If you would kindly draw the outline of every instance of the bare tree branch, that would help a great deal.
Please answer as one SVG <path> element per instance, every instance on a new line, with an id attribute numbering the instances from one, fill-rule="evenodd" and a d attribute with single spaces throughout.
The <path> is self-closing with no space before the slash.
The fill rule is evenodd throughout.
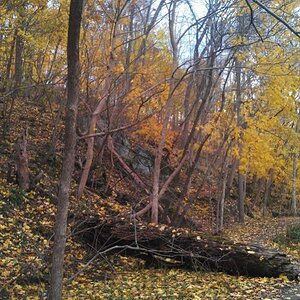
<path id="1" fill-rule="evenodd" d="M 264 41 L 256 26 L 254 22 L 254 12 L 252 7 L 250 3 L 249 4 L 249 0 L 245 0 L 250 10 L 250 26 L 252 25 L 255 31 L 259 37 L 262 42 L 264 42 Z"/>
<path id="2" fill-rule="evenodd" d="M 300 32 L 295 29 L 290 25 L 282 18 L 272 11 L 262 3 L 260 1 L 256 0 L 251 0 L 255 3 L 261 8 L 266 11 L 266 12 L 272 16 L 286 27 L 299 38 L 300 38 Z M 248 6 L 248 0 L 244 0 L 246 1 Z"/>

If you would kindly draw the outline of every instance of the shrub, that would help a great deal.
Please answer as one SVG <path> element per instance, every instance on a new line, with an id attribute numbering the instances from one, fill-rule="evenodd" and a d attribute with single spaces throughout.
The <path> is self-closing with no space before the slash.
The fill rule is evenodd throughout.
<path id="1" fill-rule="evenodd" d="M 298 225 L 292 225 L 287 228 L 286 233 L 287 234 L 281 234 L 276 236 L 273 241 L 278 244 L 282 245 L 289 246 L 292 244 L 295 244 L 300 242 L 300 224 L 296 224 Z"/>
<path id="2" fill-rule="evenodd" d="M 300 224 L 296 224 L 298 225 L 293 225 L 288 227 L 287 229 L 286 236 L 290 241 L 294 243 L 295 242 L 300 242 Z"/>

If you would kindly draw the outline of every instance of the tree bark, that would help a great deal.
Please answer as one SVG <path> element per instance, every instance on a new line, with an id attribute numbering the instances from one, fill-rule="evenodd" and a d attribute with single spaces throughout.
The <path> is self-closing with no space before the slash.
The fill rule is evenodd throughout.
<path id="1" fill-rule="evenodd" d="M 235 106 L 237 118 L 237 125 L 240 129 L 241 133 L 240 134 L 240 140 L 238 145 L 239 149 L 239 160 L 238 164 L 240 169 L 240 160 L 242 155 L 243 149 L 242 141 L 243 137 L 243 120 L 241 108 L 243 103 L 242 102 L 242 63 L 238 57 L 235 60 L 236 84 L 236 101 Z M 239 222 L 244 223 L 245 200 L 246 192 L 246 176 L 239 171 L 238 174 L 238 206 Z M 242 16 L 238 16 L 238 33 L 240 37 L 244 37 L 244 15 L 240 15 Z M 238 50 L 241 51 L 241 49 Z"/>
<path id="2" fill-rule="evenodd" d="M 226 189 L 227 178 L 228 174 L 228 170 L 226 162 L 225 162 L 224 166 L 224 170 L 222 175 L 220 179 L 220 189 L 217 202 L 217 214 L 216 227 L 216 231 L 219 232 L 223 230 L 224 224 L 224 209 L 225 205 Z"/>
<path id="3" fill-rule="evenodd" d="M 194 199 L 190 197 L 187 197 L 188 195 L 189 190 L 192 178 L 192 176 L 196 168 L 196 166 L 200 159 L 203 147 L 211 135 L 209 132 L 203 139 L 197 150 L 194 160 L 191 163 L 187 172 L 187 177 L 184 184 L 183 190 L 181 194 L 181 198 L 183 199 L 186 197 L 189 199 L 187 203 L 182 207 L 180 215 L 179 213 L 175 222 L 176 226 L 180 227 L 182 223 L 186 214 L 189 210 L 192 204 Z M 176 210 L 179 211 L 179 209 Z"/>
<path id="4" fill-rule="evenodd" d="M 292 191 L 291 208 L 291 214 L 294 216 L 298 215 L 297 214 L 297 152 L 295 152 L 293 155 L 293 167 L 292 184 Z M 296 151 L 296 149 L 294 150 Z"/>
<path id="5" fill-rule="evenodd" d="M 230 170 L 230 174 L 229 172 L 227 187 L 228 193 L 230 193 L 230 191 L 232 188 L 236 172 L 236 170 L 238 166 L 238 160 L 236 159 L 234 159 L 231 165 Z"/>
<path id="6" fill-rule="evenodd" d="M 19 88 L 22 82 L 23 72 L 23 40 L 21 36 L 17 33 L 15 39 L 15 72 L 14 76 L 15 84 L 15 89 Z"/>
<path id="7" fill-rule="evenodd" d="M 65 133 L 65 145 L 63 162 L 61 176 L 59 184 L 58 203 L 56 217 L 54 242 L 52 258 L 51 276 L 50 289 L 48 299 L 53 300 L 58 300 L 62 299 L 63 272 L 65 247 L 66 243 L 67 219 L 69 203 L 70 188 L 75 159 L 76 137 L 76 128 L 80 87 L 80 72 L 79 49 L 80 31 L 83 7 L 84 0 L 71 0 L 70 7 L 67 50 L 68 70 L 67 93 L 68 98 L 66 110 Z"/>
<path id="8" fill-rule="evenodd" d="M 93 136 L 87 139 L 87 145 L 88 143 L 86 155 L 86 160 L 80 181 L 77 194 L 77 198 L 80 199 L 82 195 L 88 179 L 94 156 L 94 149 L 95 137 Z M 93 112 L 90 123 L 89 134 L 93 134 L 96 132 L 97 122 L 100 113 L 104 107 L 105 103 L 104 99 L 101 99 L 95 111 Z"/>
<path id="9" fill-rule="evenodd" d="M 235 63 L 236 71 L 236 104 L 235 102 L 236 107 L 237 121 L 237 125 L 242 131 L 242 122 L 241 109 L 242 101 L 241 80 L 241 64 L 237 58 Z M 239 171 L 238 174 L 238 207 L 239 221 L 240 223 L 244 223 L 244 205 L 246 190 L 245 186 L 246 184 L 246 180 L 244 175 Z M 239 154 L 241 158 L 242 152 L 242 142 L 240 141 L 238 147 L 239 145 Z M 242 137 L 242 132 L 241 134 L 241 139 Z M 237 164 L 240 165 L 240 163 Z"/>
<path id="10" fill-rule="evenodd" d="M 114 148 L 113 141 L 111 136 L 108 136 L 108 148 L 111 152 L 114 156 L 115 155 L 118 160 L 122 166 L 125 171 L 130 175 L 137 185 L 143 189 L 147 194 L 151 194 L 150 193 L 147 186 L 136 172 L 133 171 L 122 158 L 117 152 Z"/>
<path id="11" fill-rule="evenodd" d="M 270 194 L 271 188 L 271 186 L 273 182 L 273 175 L 274 171 L 271 169 L 269 173 L 269 177 L 267 181 L 266 179 L 266 183 L 265 192 L 263 206 L 263 216 L 266 216 L 267 212 L 267 208 L 269 201 Z"/>
<path id="12" fill-rule="evenodd" d="M 170 80 L 170 90 L 167 101 L 166 105 L 165 114 L 162 127 L 161 135 L 155 158 L 153 176 L 153 188 L 151 198 L 152 203 L 151 220 L 152 223 L 157 224 L 158 222 L 159 198 L 159 188 L 161 168 L 161 162 L 163 154 L 163 149 L 165 145 L 168 130 L 168 126 L 172 111 L 172 108 L 174 100 L 173 96 L 175 88 L 176 88 L 174 74 Z M 177 68 L 178 64 L 178 55 L 177 42 L 175 38 L 175 27 L 174 29 L 175 15 L 177 2 L 175 1 L 173 4 L 171 11 L 169 11 L 169 25 L 170 39 L 172 47 L 173 55 L 173 72 L 175 72 Z"/>
<path id="13" fill-rule="evenodd" d="M 118 21 L 121 16 L 119 16 L 115 21 L 113 25 L 113 30 L 110 47 L 111 48 L 109 64 L 108 65 L 108 72 L 107 76 L 105 80 L 105 94 L 100 100 L 92 114 L 89 129 L 88 135 L 91 135 L 87 141 L 87 145 L 86 160 L 80 181 L 77 194 L 77 198 L 80 199 L 82 195 L 87 182 L 91 167 L 93 162 L 94 156 L 94 151 L 95 137 L 91 136 L 97 132 L 97 122 L 101 114 L 105 107 L 108 103 L 111 96 L 111 92 L 113 80 L 113 70 L 116 63 L 115 58 L 115 54 L 116 34 L 115 32 Z"/>
<path id="14" fill-rule="evenodd" d="M 9 90 L 10 83 L 9 82 L 11 74 L 11 69 L 13 57 L 16 42 L 16 38 L 18 30 L 16 28 L 14 34 L 10 49 L 8 60 L 6 68 L 6 74 L 5 78 L 6 92 L 10 91 Z"/>
<path id="15" fill-rule="evenodd" d="M 246 187 L 246 176 L 239 172 L 238 175 L 238 211 L 239 221 L 240 223 L 244 223 L 245 217 L 245 205 Z"/>
<path id="16" fill-rule="evenodd" d="M 188 84 L 186 88 L 184 100 L 184 119 L 182 132 L 182 136 L 180 144 L 180 148 L 183 149 L 184 149 L 187 142 L 188 134 L 190 126 L 191 111 L 190 110 L 190 101 L 193 85 L 193 79 L 191 75 L 188 80 Z"/>
<path id="17" fill-rule="evenodd" d="M 17 181 L 21 189 L 25 190 L 25 191 L 29 189 L 30 185 L 30 181 L 28 163 L 27 142 L 27 138 L 28 132 L 27 127 L 22 134 L 21 138 L 17 141 L 16 146 L 17 156 L 16 161 Z"/>
<path id="18" fill-rule="evenodd" d="M 264 178 L 262 177 L 260 178 L 259 178 L 257 183 L 255 185 L 255 191 L 254 202 L 256 205 L 259 201 L 260 203 L 261 197 L 261 193 L 263 189 L 264 183 Z"/>
<path id="19" fill-rule="evenodd" d="M 218 236 L 212 236 L 199 233 L 187 234 L 182 231 L 163 225 L 165 228 L 160 227 L 119 223 L 111 223 L 101 224 L 98 219 L 89 218 L 85 223 L 81 221 L 81 225 L 77 229 L 77 233 L 83 242 L 92 245 L 93 250 L 97 249 L 98 251 L 96 255 L 101 256 L 110 253 L 121 253 L 130 256 L 139 257 L 145 260 L 147 266 L 162 267 L 185 268 L 191 270 L 207 270 L 222 271 L 234 275 L 246 275 L 256 277 L 277 277 L 281 275 L 285 275 L 291 279 L 297 279 L 300 272 L 300 265 L 292 262 L 284 253 L 250 244 L 237 243 Z M 106 246 L 103 248 L 104 240 Z M 171 259 L 172 263 L 167 261 Z"/>

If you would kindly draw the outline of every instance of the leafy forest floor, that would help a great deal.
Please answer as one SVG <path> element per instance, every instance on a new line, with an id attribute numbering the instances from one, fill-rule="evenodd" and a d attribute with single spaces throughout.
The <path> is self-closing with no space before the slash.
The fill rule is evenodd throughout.
<path id="1" fill-rule="evenodd" d="M 290 281 L 284 276 L 277 278 L 249 278 L 242 276 L 231 276 L 223 273 L 207 272 L 193 272 L 177 269 L 159 269 L 145 268 L 142 260 L 125 257 L 118 255 L 107 257 L 89 262 L 92 257 L 86 247 L 70 238 L 67 245 L 66 262 L 66 270 L 65 295 L 65 299 L 183 299 L 300 299 L 300 285 L 296 282 Z M 14 186 L 2 184 L 0 188 L 2 214 L 0 240 L 2 251 L 0 255 L 0 275 L 1 285 L 0 299 L 44 299 L 46 291 L 49 257 L 51 246 L 49 233 L 54 220 L 48 217 L 54 215 L 54 205 L 46 198 L 31 192 L 23 194 L 17 191 Z M 279 236 L 286 231 L 287 226 L 300 223 L 300 218 L 268 218 L 266 219 L 248 219 L 245 225 L 232 225 L 224 232 L 225 236 L 237 241 L 249 242 L 259 244 L 278 249 L 285 252 L 296 260 L 300 259 L 300 244 L 289 244 L 275 243 L 274 238 Z M 72 280 L 72 276 L 79 271 L 78 275 Z M 117 209 L 116 205 L 109 208 L 113 210 Z"/>
<path id="2" fill-rule="evenodd" d="M 191 272 L 175 269 L 168 270 L 164 269 L 150 269 L 144 268 L 143 262 L 137 259 L 125 257 L 119 257 L 113 263 L 114 267 L 111 270 L 107 269 L 109 264 L 106 265 L 107 273 L 103 277 L 103 267 L 98 267 L 102 281 L 97 281 L 97 275 L 92 279 L 85 276 L 79 277 L 71 283 L 68 292 L 69 299 L 172 299 L 271 299 L 291 299 L 293 300 L 300 299 L 300 285 L 296 282 L 289 281 L 284 275 L 279 278 L 248 278 L 244 276 L 231 276 L 223 273 L 209 272 Z M 285 234 L 285 232 L 288 226 L 300 223 L 300 218 L 268 218 L 266 219 L 251 219 L 244 225 L 236 225 L 225 231 L 224 235 L 232 239 L 237 242 L 244 242 L 257 244 L 272 248 L 276 248 L 281 251 L 285 252 L 296 260 L 300 259 L 300 244 L 294 244 L 284 245 L 274 242 L 274 238 Z M 97 267 L 89 266 L 91 274 Z"/>
<path id="3" fill-rule="evenodd" d="M 70 231 L 66 251 L 66 276 L 64 292 L 64 299 L 129 299 L 175 299 L 300 299 L 300 287 L 298 283 L 289 281 L 284 275 L 279 278 L 249 278 L 242 276 L 234 276 L 213 272 L 193 272 L 177 269 L 158 269 L 146 268 L 142 260 L 115 255 L 91 261 L 92 255 L 90 249 L 73 238 Z M 45 156 L 50 129 L 46 126 L 52 123 L 46 118 L 33 118 L 31 126 L 36 130 L 31 133 L 29 143 L 31 147 L 30 167 L 33 175 L 37 175 L 43 169 L 44 175 L 35 189 L 28 192 L 21 191 L 15 184 L 6 181 L 11 154 L 14 150 L 14 142 L 19 134 L 17 131 L 10 135 L 1 149 L 0 166 L 0 299 L 45 299 L 49 274 L 49 261 L 52 244 L 52 234 L 55 211 L 55 189 L 58 179 L 59 161 L 51 161 L 51 157 Z M 284 234 L 288 225 L 300 223 L 300 218 L 248 218 L 244 225 L 229 224 L 223 235 L 237 241 L 254 243 L 281 250 L 296 260 L 300 261 L 300 244 L 274 243 L 274 238 Z M 105 199 L 93 194 L 78 203 L 75 198 L 71 199 L 70 215 L 76 216 L 80 213 L 85 215 L 96 214 L 102 219 L 119 216 L 130 209 L 130 203 L 122 205 L 116 201 L 114 193 Z M 210 210 L 202 206 L 199 214 L 202 227 L 207 226 L 211 228 Z"/>
<path id="4" fill-rule="evenodd" d="M 80 288 L 80 279 L 73 282 L 72 287 L 69 291 L 73 292 L 70 298 L 93 299 L 266 299 L 291 299 L 293 300 L 300 299 L 300 285 L 296 282 L 291 282 L 284 276 L 277 278 L 248 278 L 244 276 L 231 276 L 223 273 L 209 272 L 191 272 L 180 270 L 146 269 L 141 261 L 135 259 L 124 257 L 119 257 L 117 263 L 113 270 L 106 275 L 112 279 L 101 282 L 89 282 L 87 291 L 85 285 Z M 300 251 L 299 244 L 282 245 L 274 242 L 274 238 L 285 233 L 287 226 L 294 225 L 300 223 L 300 218 L 268 218 L 266 219 L 251 219 L 244 225 L 236 225 L 225 231 L 224 235 L 232 239 L 237 242 L 245 242 L 263 245 L 272 248 L 276 248 L 287 253 L 298 261 L 300 257 Z M 91 296 L 86 296 L 86 292 Z"/>
<path id="5" fill-rule="evenodd" d="M 53 277 L 61 281 L 55 273 L 63 268 L 63 299 L 76 300 L 149 300 L 230 299 L 300 300 L 300 202 L 299 191 L 300 135 L 299 0 L 283 1 L 231 1 L 217 0 L 195 1 L 97 1 L 12 0 L 0 2 L 0 300 L 47 299 L 57 297 L 47 294 L 55 288 Z M 54 235 L 62 253 L 53 251 Z"/>

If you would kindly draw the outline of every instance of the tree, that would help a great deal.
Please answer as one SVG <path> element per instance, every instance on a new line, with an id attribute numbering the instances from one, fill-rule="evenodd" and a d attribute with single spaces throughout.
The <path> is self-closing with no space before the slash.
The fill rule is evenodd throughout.
<path id="1" fill-rule="evenodd" d="M 65 141 L 64 155 L 61 176 L 59 184 L 58 203 L 56 217 L 54 243 L 52 256 L 51 277 L 49 296 L 49 300 L 57 300 L 62 299 L 62 294 L 63 272 L 65 247 L 66 241 L 67 223 L 70 189 L 72 174 L 74 168 L 76 141 L 76 128 L 80 88 L 80 82 L 79 84 L 80 74 L 79 47 L 80 35 L 80 31 L 84 0 L 71 0 L 70 7 L 69 22 L 67 51 L 68 69 L 67 96 L 66 116 L 65 127 Z"/>
<path id="2" fill-rule="evenodd" d="M 292 188 L 291 207 L 291 214 L 295 216 L 297 215 L 297 160 L 298 156 L 297 149 L 298 148 L 294 147 L 294 153 L 292 153 Z M 296 135 L 298 132 L 299 121 L 297 118 L 296 123 L 295 129 Z"/>

